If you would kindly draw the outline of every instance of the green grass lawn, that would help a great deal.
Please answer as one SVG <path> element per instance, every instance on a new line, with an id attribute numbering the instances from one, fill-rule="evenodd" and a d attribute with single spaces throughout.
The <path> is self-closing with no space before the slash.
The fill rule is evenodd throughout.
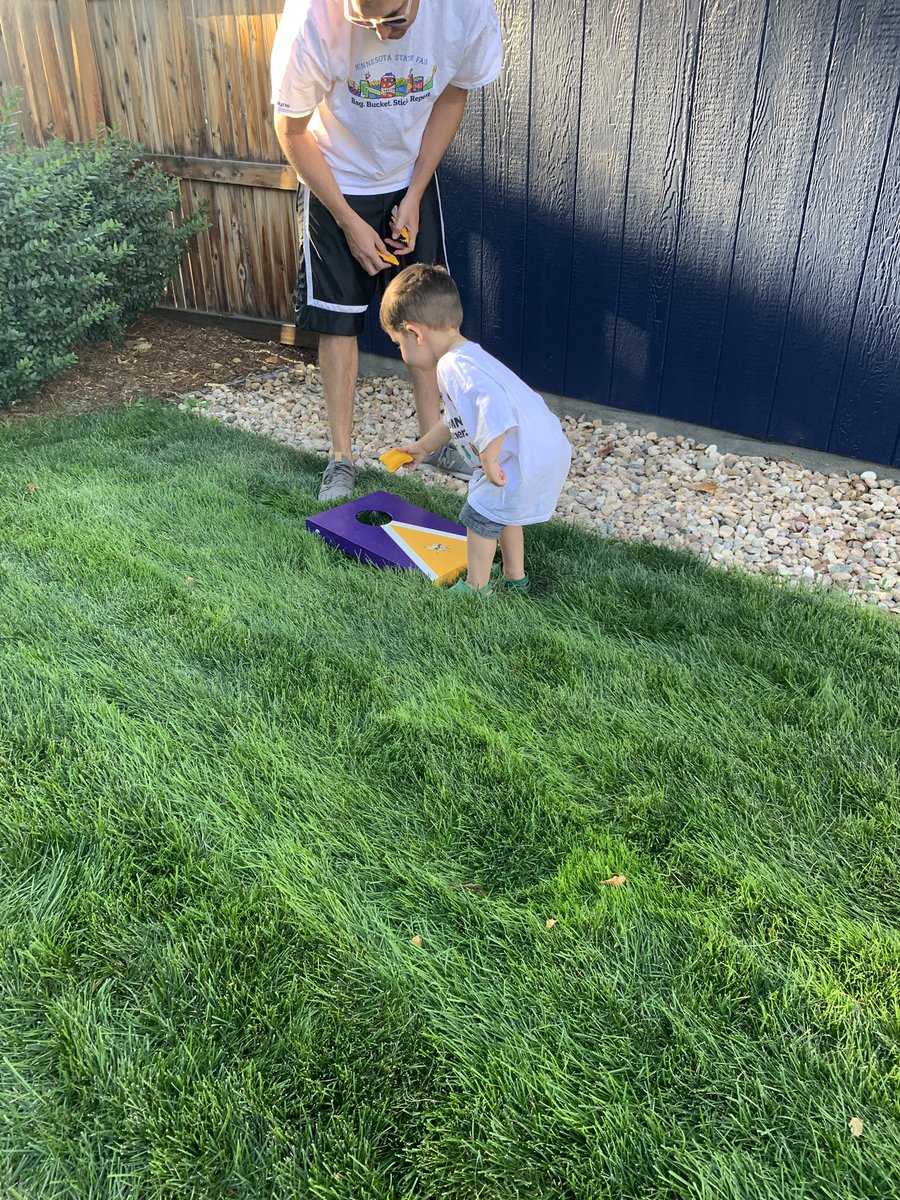
<path id="1" fill-rule="evenodd" d="M 900 621 L 835 596 L 806 593 L 645 544 L 616 544 L 555 523 L 533 532 L 530 567 L 541 585 L 536 600 L 455 601 L 420 577 L 365 568 L 305 533 L 304 517 L 317 510 L 319 459 L 151 405 L 76 420 L 0 427 L 0 1196 L 5 1200 L 300 1197 L 316 1200 L 557 1200 L 884 1200 L 900 1189 Z M 459 501 L 414 479 L 389 483 L 412 499 L 453 517 Z"/>

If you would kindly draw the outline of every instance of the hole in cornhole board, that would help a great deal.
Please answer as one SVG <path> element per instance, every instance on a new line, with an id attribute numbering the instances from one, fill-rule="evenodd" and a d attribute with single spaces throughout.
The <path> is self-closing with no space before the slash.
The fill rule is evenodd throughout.
<path id="1" fill-rule="evenodd" d="M 393 518 L 386 512 L 379 510 L 367 510 L 356 513 L 356 520 L 368 526 L 383 526 L 391 523 Z"/>

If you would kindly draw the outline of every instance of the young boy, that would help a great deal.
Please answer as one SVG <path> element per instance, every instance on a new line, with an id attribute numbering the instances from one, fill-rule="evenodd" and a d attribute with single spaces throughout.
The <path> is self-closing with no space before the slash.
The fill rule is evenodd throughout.
<path id="1" fill-rule="evenodd" d="M 416 263 L 398 274 L 385 290 L 380 310 L 381 325 L 397 345 L 408 367 L 436 369 L 446 417 L 413 443 L 399 448 L 412 457 L 412 470 L 430 454 L 450 442 L 475 467 L 460 520 L 467 530 L 468 576 L 449 590 L 492 596 L 491 568 L 499 539 L 502 557 L 502 586 L 515 593 L 528 594 L 531 586 L 524 562 L 524 526 L 544 522 L 553 515 L 571 464 L 571 450 L 560 424 L 539 395 L 500 362 L 461 335 L 462 307 L 457 287 L 444 267 Z"/>

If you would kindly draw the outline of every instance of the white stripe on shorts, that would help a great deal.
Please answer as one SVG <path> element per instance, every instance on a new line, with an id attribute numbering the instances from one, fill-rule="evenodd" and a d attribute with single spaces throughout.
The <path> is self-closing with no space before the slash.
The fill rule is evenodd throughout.
<path id="1" fill-rule="evenodd" d="M 442 204 L 439 183 L 437 173 L 433 176 L 436 189 L 441 232 L 442 245 L 444 258 L 447 271 L 452 274 L 447 253 Z"/>
<path id="2" fill-rule="evenodd" d="M 311 255 L 311 245 L 309 237 L 309 208 L 310 190 L 309 186 L 304 186 L 304 224 L 303 231 L 307 294 L 306 299 L 307 305 L 330 311 L 349 313 L 366 313 L 368 305 L 358 306 L 344 305 L 317 300 L 314 296 Z"/>

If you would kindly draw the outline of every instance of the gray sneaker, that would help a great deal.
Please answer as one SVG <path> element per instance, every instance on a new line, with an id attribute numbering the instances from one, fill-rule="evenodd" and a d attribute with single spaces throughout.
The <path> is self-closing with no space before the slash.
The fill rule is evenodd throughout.
<path id="1" fill-rule="evenodd" d="M 474 469 L 452 444 L 447 444 L 425 457 L 422 464 L 447 474 L 458 479 L 468 480 L 472 477 Z"/>
<path id="2" fill-rule="evenodd" d="M 328 501 L 342 499 L 350 496 L 355 488 L 357 479 L 358 469 L 355 464 L 348 459 L 330 459 L 323 476 L 318 497 L 320 501 Z"/>

